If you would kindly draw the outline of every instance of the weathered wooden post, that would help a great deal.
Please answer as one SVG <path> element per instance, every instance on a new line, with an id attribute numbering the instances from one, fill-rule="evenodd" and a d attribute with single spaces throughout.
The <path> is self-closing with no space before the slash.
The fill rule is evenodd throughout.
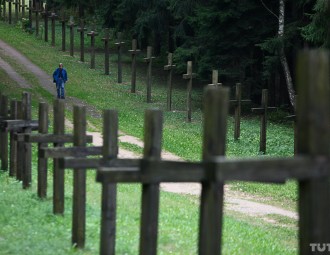
<path id="1" fill-rule="evenodd" d="M 3 14 L 3 18 L 5 22 L 6 20 L 6 16 L 7 12 L 6 7 L 6 0 L 0 0 L 2 2 L 3 8 L 2 12 Z"/>
<path id="2" fill-rule="evenodd" d="M 51 39 L 51 46 L 53 46 L 54 48 L 55 44 L 55 20 L 57 17 L 56 13 L 51 13 L 51 17 L 50 15 L 51 21 L 52 36 Z"/>
<path id="3" fill-rule="evenodd" d="M 66 23 L 67 21 L 65 16 L 62 16 L 61 20 L 60 23 L 61 21 L 62 33 L 62 51 L 65 52 L 66 48 Z"/>
<path id="4" fill-rule="evenodd" d="M 93 31 L 92 31 L 86 35 L 91 37 L 91 46 L 90 50 L 91 54 L 90 67 L 91 69 L 95 69 L 95 36 L 99 35 L 98 34 L 97 32 Z"/>
<path id="5" fill-rule="evenodd" d="M 140 238 L 140 255 L 145 254 L 157 254 L 158 222 L 159 200 L 159 183 L 144 183 L 142 186 L 142 202 L 141 215 Z M 163 119 L 162 112 L 159 110 L 146 110 L 145 114 L 144 133 L 144 144 L 143 159 L 148 160 L 160 160 L 161 158 L 162 133 Z"/>
<path id="6" fill-rule="evenodd" d="M 152 48 L 153 47 L 149 46 L 147 48 L 147 57 L 145 58 L 144 59 L 147 64 L 147 103 L 151 103 L 151 88 L 152 70 L 152 60 L 156 57 L 152 57 Z"/>
<path id="7" fill-rule="evenodd" d="M 8 169 L 8 132 L 4 130 L 0 132 L 0 146 L 1 168 L 2 170 L 7 171 Z M 1 95 L 1 101 L 0 108 L 1 106 L 0 112 L 0 116 L 4 118 L 4 119 L 8 118 L 8 97 L 4 95 Z"/>
<path id="8" fill-rule="evenodd" d="M 43 12 L 41 12 L 42 17 L 43 15 L 44 21 L 44 38 L 45 42 L 48 42 L 48 17 L 49 13 L 47 8 L 47 4 L 46 3 L 45 8 Z"/>
<path id="9" fill-rule="evenodd" d="M 72 21 L 71 20 L 69 24 L 70 32 L 70 56 L 74 56 L 74 22 Z"/>
<path id="10" fill-rule="evenodd" d="M 134 39 L 132 41 L 132 49 L 128 51 L 131 53 L 132 57 L 132 67 L 131 86 L 131 93 L 135 93 L 136 91 L 136 56 L 140 51 L 141 50 L 137 49 L 137 41 L 138 40 Z"/>
<path id="11" fill-rule="evenodd" d="M 35 12 L 35 25 L 36 37 L 40 36 L 39 35 L 39 15 L 40 11 L 39 7 L 40 8 L 38 4 L 37 4 L 34 10 L 32 11 Z"/>
<path id="12" fill-rule="evenodd" d="M 117 46 L 117 50 L 118 58 L 117 62 L 118 70 L 118 83 L 122 83 L 122 45 L 126 43 L 122 41 L 122 34 L 123 33 L 119 32 L 117 34 L 117 42 L 115 43 Z"/>
<path id="13" fill-rule="evenodd" d="M 267 128 L 267 111 L 269 110 L 276 109 L 276 107 L 268 107 L 268 91 L 267 89 L 263 89 L 262 92 L 261 107 L 259 108 L 252 108 L 252 111 L 256 113 L 261 115 L 260 120 L 261 127 L 260 128 L 260 147 L 259 151 L 265 154 L 266 152 L 266 140 L 267 134 L 266 136 Z"/>
<path id="14" fill-rule="evenodd" d="M 105 59 L 104 57 L 105 61 L 104 65 L 105 71 L 105 75 L 109 75 L 109 43 L 110 39 L 109 28 L 106 28 L 105 31 L 105 37 L 101 39 L 103 40 L 101 41 L 104 41 L 104 47 Z"/>
<path id="15" fill-rule="evenodd" d="M 23 167 L 22 171 L 23 175 L 23 189 L 29 188 L 31 185 L 32 175 L 31 171 L 32 165 L 32 158 L 31 160 L 32 154 L 32 149 L 31 144 L 25 143 L 23 145 L 24 156 L 23 157 Z M 23 106 L 23 119 L 27 121 L 32 121 L 31 102 L 31 94 L 26 92 L 23 92 L 22 104 Z M 25 134 L 27 134 L 31 133 L 32 129 L 30 126 L 27 126 L 23 128 Z"/>
<path id="16" fill-rule="evenodd" d="M 59 166 L 59 159 L 54 159 L 53 164 L 53 169 L 54 167 L 53 174 L 53 214 L 64 214 L 64 188 L 65 190 L 64 183 L 64 169 Z M 56 99 L 54 102 L 54 135 L 63 135 L 65 132 L 65 104 L 63 100 Z M 54 143 L 54 147 L 63 147 L 63 143 Z"/>
<path id="17" fill-rule="evenodd" d="M 12 24 L 12 0 L 8 0 L 8 12 L 9 10 L 8 17 L 8 23 L 11 24 Z M 6 3 L 5 4 L 6 6 Z"/>
<path id="18" fill-rule="evenodd" d="M 38 185 L 37 189 L 38 197 L 41 198 L 46 198 L 47 196 L 47 182 L 48 162 L 47 158 L 44 158 L 38 157 Z M 47 109 L 49 108 L 47 103 L 39 103 L 39 119 L 38 117 L 39 125 L 38 130 L 39 134 L 47 134 L 48 132 L 48 119 L 49 121 L 48 114 L 49 110 Z M 38 143 L 38 151 L 40 151 L 40 148 L 47 148 L 49 144 L 45 143 Z"/>
<path id="19" fill-rule="evenodd" d="M 196 76 L 196 74 L 194 73 L 192 73 L 192 61 L 188 61 L 187 64 L 187 73 L 185 74 L 183 74 L 183 79 L 187 79 L 188 80 L 187 85 L 187 121 L 190 122 L 191 122 L 192 108 L 191 96 L 192 92 L 192 81 Z"/>
<path id="20" fill-rule="evenodd" d="M 16 1 L 13 3 L 15 6 L 15 23 L 18 23 L 19 19 L 19 8 L 20 2 L 18 0 L 14 0 Z"/>
<path id="21" fill-rule="evenodd" d="M 25 8 L 28 6 L 25 4 L 25 0 L 22 0 L 22 2 L 20 6 L 21 8 L 21 18 L 24 18 L 25 16 Z"/>
<path id="22" fill-rule="evenodd" d="M 230 104 L 235 107 L 235 116 L 234 139 L 237 140 L 239 139 L 240 135 L 241 111 L 241 107 L 242 103 L 249 103 L 252 101 L 250 100 L 242 100 L 241 97 L 242 92 L 241 83 L 236 83 L 235 99 L 234 100 L 230 100 Z"/>
<path id="23" fill-rule="evenodd" d="M 220 254 L 222 231 L 223 205 L 224 191 L 224 183 L 217 181 L 214 177 L 215 173 L 213 168 L 208 169 L 206 168 L 208 179 L 202 182 L 201 205 L 200 209 L 199 232 L 199 254 Z M 211 161 L 213 157 L 225 155 L 226 143 L 227 121 L 228 112 L 229 90 L 226 88 L 216 89 L 208 88 L 206 92 L 204 103 L 203 154 L 203 162 Z"/>
<path id="24" fill-rule="evenodd" d="M 100 241 L 100 254 L 115 254 L 115 242 L 116 224 L 117 184 L 114 183 L 112 184 L 107 183 L 102 185 L 102 198 L 108 198 L 106 199 L 102 199 L 101 212 L 101 218 Z M 104 161 L 116 159 L 118 155 L 118 115 L 117 111 L 113 110 L 105 110 L 103 116 L 103 150 L 102 152 Z"/>
<path id="25" fill-rule="evenodd" d="M 72 244 L 79 248 L 83 248 L 85 244 L 85 230 L 86 216 L 85 218 L 86 210 L 86 169 L 74 169 L 73 190 L 72 230 Z M 86 108 L 84 107 L 74 106 L 74 146 L 86 146 Z"/>
<path id="26" fill-rule="evenodd" d="M 10 131 L 10 137 L 9 162 L 9 175 L 13 177 L 16 176 L 17 170 L 17 143 L 14 138 L 14 131 Z M 14 120 L 18 118 L 18 101 L 16 100 L 11 100 L 10 115 L 10 119 L 12 119 Z"/>
<path id="27" fill-rule="evenodd" d="M 218 80 L 219 76 L 218 75 L 218 70 L 213 70 L 212 73 L 212 83 L 207 85 L 212 86 L 216 86 L 214 87 L 222 86 L 222 83 L 219 83 Z"/>
<path id="28" fill-rule="evenodd" d="M 32 18 L 33 7 L 32 4 L 32 0 L 29 0 L 28 14 L 30 27 L 31 31 L 32 29 L 32 21 L 33 23 Z M 32 31 L 31 32 L 32 34 Z"/>
<path id="29" fill-rule="evenodd" d="M 16 179 L 20 181 L 22 181 L 23 177 L 23 157 L 24 153 L 23 146 L 23 142 L 21 141 L 16 141 L 17 147 L 17 154 L 15 159 L 16 163 Z M 17 102 L 17 119 L 23 119 L 23 101 L 21 100 Z"/>
<path id="30" fill-rule="evenodd" d="M 172 110 L 172 80 L 173 70 L 175 67 L 175 65 L 173 65 L 173 53 L 168 53 L 168 63 L 165 67 L 164 65 L 164 70 L 168 71 L 167 86 L 168 84 L 167 93 L 167 110 L 170 111 Z"/>
<path id="31" fill-rule="evenodd" d="M 301 156 L 306 155 L 312 158 L 322 157 L 325 158 L 330 156 L 330 148 L 329 144 L 330 138 L 330 104 L 329 97 L 330 93 L 329 70 L 329 51 L 312 50 L 301 52 L 298 59 L 297 76 L 297 86 L 299 98 L 298 105 L 298 152 Z M 304 179 L 299 181 L 299 202 L 298 206 L 299 210 L 299 246 L 300 254 L 322 254 L 321 250 L 315 250 L 316 246 L 321 246 L 326 247 L 330 239 L 330 223 L 329 219 L 330 201 L 329 176 L 312 179 Z"/>
<path id="32" fill-rule="evenodd" d="M 80 26 L 77 30 L 79 33 L 80 31 L 80 61 L 83 62 L 84 62 L 84 32 L 88 29 L 84 27 L 84 21 L 82 18 L 80 21 Z"/>

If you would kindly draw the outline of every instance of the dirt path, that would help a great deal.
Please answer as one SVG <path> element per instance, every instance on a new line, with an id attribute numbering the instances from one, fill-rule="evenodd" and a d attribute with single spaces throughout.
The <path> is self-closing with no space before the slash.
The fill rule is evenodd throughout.
<path id="1" fill-rule="evenodd" d="M 225 190 L 225 204 L 226 210 L 230 210 L 234 211 L 255 217 L 261 217 L 268 221 L 274 222 L 273 220 L 269 220 L 268 216 L 273 215 L 277 215 L 287 217 L 295 220 L 298 218 L 297 213 L 273 206 L 251 201 L 244 193 L 231 190 L 227 184 Z M 0 40 L 0 51 L 23 65 L 26 70 L 34 75 L 38 78 L 40 85 L 55 97 L 56 94 L 54 85 L 50 76 L 12 47 Z M 201 187 L 200 184 L 194 183 L 161 183 L 161 189 L 168 192 L 190 195 L 199 196 L 201 191 Z M 0 58 L 0 67 L 14 80 L 23 88 L 29 86 L 28 82 L 21 76 L 7 63 Z M 82 105 L 86 106 L 88 114 L 94 117 L 101 118 L 101 113 L 91 106 L 76 98 L 68 96 L 65 101 L 68 108 L 74 105 Z M 134 137 L 120 133 L 119 141 L 129 143 L 142 147 L 144 142 Z M 127 150 L 119 149 L 119 158 L 138 158 L 142 156 Z M 93 135 L 93 143 L 96 145 L 102 145 L 102 138 L 100 133 L 96 132 L 89 132 L 89 134 Z M 177 156 L 167 152 L 163 152 L 162 157 L 163 159 L 172 160 L 183 160 Z M 72 125 L 69 121 L 67 125 Z"/>

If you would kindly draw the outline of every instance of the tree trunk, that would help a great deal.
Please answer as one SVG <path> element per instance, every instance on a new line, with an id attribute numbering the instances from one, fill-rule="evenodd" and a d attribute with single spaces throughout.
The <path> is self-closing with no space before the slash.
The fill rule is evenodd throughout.
<path id="1" fill-rule="evenodd" d="M 287 86 L 290 102 L 293 108 L 296 109 L 295 100 L 295 91 L 293 85 L 291 74 L 286 56 L 285 54 L 283 38 L 284 37 L 284 33 L 285 13 L 285 0 L 279 0 L 279 18 L 278 16 L 279 22 L 279 26 L 278 35 L 281 40 L 282 38 L 282 42 L 280 47 L 279 50 L 280 61 L 283 69 Z"/>

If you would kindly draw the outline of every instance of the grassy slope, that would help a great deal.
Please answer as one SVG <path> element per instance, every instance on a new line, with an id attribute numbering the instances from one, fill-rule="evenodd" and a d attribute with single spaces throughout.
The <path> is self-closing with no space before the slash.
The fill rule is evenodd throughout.
<path id="1" fill-rule="evenodd" d="M 118 108 L 120 115 L 120 129 L 125 132 L 142 138 L 143 110 L 149 106 L 145 102 L 142 73 L 138 78 L 138 92 L 135 96 L 129 93 L 129 82 L 116 84 L 116 73 L 107 77 L 101 74 L 102 69 L 90 70 L 87 64 L 79 63 L 78 57 L 72 58 L 66 53 L 59 52 L 58 48 L 53 49 L 47 44 L 4 24 L 0 24 L 0 38 L 10 43 L 21 51 L 50 75 L 57 63 L 64 62 L 69 72 L 68 94 L 82 99 L 91 104 L 96 105 L 99 109 L 110 108 Z M 48 245 L 59 251 L 59 254 L 70 253 L 70 217 L 71 187 L 70 174 L 68 174 L 68 192 L 66 196 L 67 212 L 65 217 L 56 217 L 51 215 L 51 201 L 48 200 L 38 204 L 34 189 L 28 192 L 20 190 L 18 183 L 1 174 L 1 212 L 0 221 L 2 225 L 0 232 L 0 254 L 16 254 L 15 249 L 22 250 L 24 246 L 33 249 L 33 254 L 46 254 L 44 250 Z M 291 229 L 274 227 L 255 221 L 256 229 L 249 221 L 233 219 L 227 215 L 224 226 L 224 254 L 291 254 L 295 248 L 296 236 L 295 231 Z M 197 199 L 162 192 L 162 202 L 160 230 L 160 254 L 181 254 L 193 254 L 197 244 L 191 245 L 196 239 L 195 234 L 198 220 Z M 185 112 L 165 112 L 164 135 L 164 148 L 189 160 L 199 160 L 201 153 L 201 112 L 199 108 L 200 91 L 193 94 L 194 103 L 193 124 L 184 123 Z M 139 185 L 121 185 L 119 210 L 123 210 L 118 219 L 118 244 L 119 254 L 136 254 L 139 213 Z M 232 140 L 232 120 L 230 117 L 227 155 L 231 157 L 258 156 L 258 120 L 247 118 L 242 120 L 242 135 L 239 143 Z M 98 247 L 99 199 L 99 185 L 95 184 L 93 174 L 90 174 L 87 190 L 89 195 L 87 233 L 87 248 L 83 254 L 94 254 Z M 268 151 L 269 155 L 288 156 L 292 155 L 292 131 L 290 127 L 271 123 L 269 130 Z M 295 183 L 288 186 L 244 184 L 239 183 L 234 187 L 251 192 L 255 191 L 271 197 L 276 193 L 282 202 L 288 199 L 295 200 Z M 4 91 L 11 96 L 20 97 L 20 92 L 2 72 L 1 77 L 0 91 Z M 164 87 L 158 86 L 153 89 L 153 106 L 164 109 L 166 100 Z M 176 90 L 174 100 L 176 110 L 184 110 L 184 91 Z M 46 92 L 39 88 L 33 90 L 34 115 L 36 114 L 37 98 L 40 95 L 47 99 L 52 100 Z M 129 67 L 125 66 L 123 81 L 129 81 Z M 97 127 L 101 127 L 100 120 L 90 120 Z M 44 232 L 50 232 L 51 238 L 44 239 Z M 154 84 L 165 82 L 155 78 Z M 101 64 L 103 58 L 99 57 L 96 62 Z M 115 64 L 111 63 L 114 71 Z M 20 215 L 27 216 L 22 219 Z"/>

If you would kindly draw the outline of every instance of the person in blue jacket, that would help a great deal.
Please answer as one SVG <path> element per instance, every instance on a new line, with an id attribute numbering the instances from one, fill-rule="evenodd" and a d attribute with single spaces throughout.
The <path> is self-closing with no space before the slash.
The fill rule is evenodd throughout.
<path id="1" fill-rule="evenodd" d="M 53 82 L 56 83 L 57 93 L 57 98 L 61 99 L 65 99 L 65 83 L 66 83 L 68 78 L 67 75 L 67 71 L 63 68 L 63 64 L 61 63 L 60 63 L 58 68 L 54 71 L 53 76 Z"/>

